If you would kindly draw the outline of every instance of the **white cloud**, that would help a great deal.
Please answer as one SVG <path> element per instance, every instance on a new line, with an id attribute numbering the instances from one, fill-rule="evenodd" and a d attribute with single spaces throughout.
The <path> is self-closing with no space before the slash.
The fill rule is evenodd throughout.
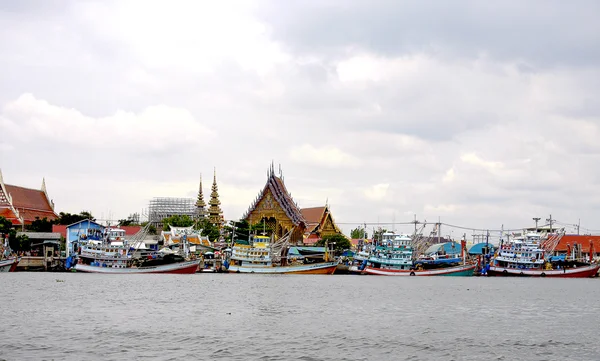
<path id="1" fill-rule="evenodd" d="M 366 198 L 371 200 L 380 201 L 384 199 L 387 196 L 390 185 L 388 184 L 377 184 L 372 186 L 364 191 L 364 194 Z"/>
<path id="2" fill-rule="evenodd" d="M 296 162 L 336 168 L 341 167 L 358 167 L 361 163 L 359 159 L 351 155 L 344 152 L 338 148 L 333 146 L 328 146 L 316 147 L 310 144 L 304 144 L 293 148 L 290 151 L 290 159 Z"/>
<path id="3" fill-rule="evenodd" d="M 141 152 L 167 150 L 172 150 L 183 144 L 191 146 L 212 139 L 215 134 L 201 123 L 186 109 L 174 108 L 163 105 L 151 106 L 138 113 L 119 110 L 112 116 L 95 118 L 85 115 L 77 110 L 49 104 L 47 101 L 35 98 L 32 94 L 24 94 L 4 107 L 0 116 L 3 128 L 8 130 L 6 136 L 10 138 L 6 142 L 21 142 L 25 143 L 40 139 L 56 147 L 73 147 L 82 153 L 91 150 L 103 149 L 113 156 L 115 151 Z"/>
<path id="4" fill-rule="evenodd" d="M 460 159 L 462 162 L 476 166 L 484 169 L 490 172 L 495 173 L 500 171 L 504 168 L 504 164 L 500 162 L 487 161 L 483 159 L 474 153 L 466 153 L 461 156 Z"/>

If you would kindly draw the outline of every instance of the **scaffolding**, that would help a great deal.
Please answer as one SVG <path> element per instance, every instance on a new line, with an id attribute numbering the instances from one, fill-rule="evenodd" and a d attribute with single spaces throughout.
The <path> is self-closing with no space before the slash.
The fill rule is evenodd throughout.
<path id="1" fill-rule="evenodd" d="M 197 217 L 197 208 L 195 204 L 196 200 L 191 198 L 178 198 L 156 197 L 150 200 L 148 211 L 148 219 L 150 223 L 157 227 L 161 227 L 163 219 L 175 215 L 187 215 L 194 219 Z"/>

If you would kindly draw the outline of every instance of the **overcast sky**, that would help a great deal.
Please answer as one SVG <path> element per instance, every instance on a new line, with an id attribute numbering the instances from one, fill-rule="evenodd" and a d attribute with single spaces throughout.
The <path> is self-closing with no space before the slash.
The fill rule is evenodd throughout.
<path id="1" fill-rule="evenodd" d="M 57 211 L 91 210 L 96 217 L 118 219 L 146 208 L 151 197 L 196 197 L 201 172 L 207 198 L 215 166 L 225 219 L 239 219 L 263 186 L 270 163 L 281 164 L 288 189 L 301 207 L 322 206 L 328 200 L 336 221 L 348 232 L 357 222 L 405 222 L 414 219 L 445 222 L 472 228 L 516 228 L 533 225 L 532 217 L 552 218 L 591 229 L 600 229 L 600 2 L 594 1 L 256 1 L 113 1 L 4 1 L 0 3 L 0 164 L 5 182 L 38 189 L 44 176 Z"/>

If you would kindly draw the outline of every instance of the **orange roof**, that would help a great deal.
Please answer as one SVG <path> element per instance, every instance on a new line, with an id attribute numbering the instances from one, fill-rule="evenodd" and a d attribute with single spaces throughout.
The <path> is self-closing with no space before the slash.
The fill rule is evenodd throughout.
<path id="1" fill-rule="evenodd" d="M 594 253 L 600 253 L 600 236 L 584 235 L 567 235 L 563 236 L 554 251 L 561 252 L 568 252 L 567 244 L 572 248 L 574 244 L 581 244 L 581 250 L 585 253 L 589 253 L 590 241 L 593 241 Z"/>
<path id="2" fill-rule="evenodd" d="M 304 208 L 300 210 L 302 215 L 306 220 L 308 225 L 319 224 L 320 224 L 321 220 L 326 209 L 325 205 L 320 207 Z"/>
<path id="3" fill-rule="evenodd" d="M 12 198 L 12 206 L 18 211 L 20 216 L 24 218 L 25 223 L 31 223 L 37 218 L 41 219 L 46 218 L 50 221 L 59 217 L 54 211 L 53 208 L 44 191 L 6 184 L 5 183 L 6 190 Z"/>
<path id="4" fill-rule="evenodd" d="M 0 208 L 0 217 L 3 217 L 12 222 L 13 225 L 21 224 L 19 220 L 10 208 Z"/>

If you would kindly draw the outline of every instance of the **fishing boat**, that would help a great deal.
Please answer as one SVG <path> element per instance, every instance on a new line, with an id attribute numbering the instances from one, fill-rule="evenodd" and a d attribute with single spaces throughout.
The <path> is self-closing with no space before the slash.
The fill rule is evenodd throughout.
<path id="1" fill-rule="evenodd" d="M 382 235 L 382 244 L 376 248 L 367 261 L 363 271 L 363 274 L 393 276 L 472 276 L 476 265 L 471 263 L 466 263 L 465 242 L 461 241 L 461 258 L 444 255 L 437 255 L 421 256 L 417 260 L 413 260 L 413 253 L 414 251 L 412 247 L 413 239 L 410 235 L 399 235 L 389 232 Z"/>
<path id="2" fill-rule="evenodd" d="M 148 225 L 132 240 L 128 241 L 119 236 L 117 242 L 111 242 L 111 235 L 115 233 L 114 229 L 104 229 L 104 238 L 100 241 L 91 240 L 87 242 L 80 240 L 81 245 L 76 259 L 67 259 L 67 267 L 79 272 L 113 274 L 133 274 L 156 273 L 181 274 L 194 274 L 198 268 L 199 260 L 187 261 L 181 256 L 167 249 L 149 252 L 140 252 L 141 239 L 143 239 L 148 230 Z"/>
<path id="3" fill-rule="evenodd" d="M 383 269 L 380 268 L 366 267 L 364 271 L 365 274 L 392 276 L 472 276 L 476 266 L 475 264 L 465 264 L 456 266 L 440 268 L 428 269 L 416 268 L 412 270 L 402 270 L 385 268 Z"/>
<path id="4" fill-rule="evenodd" d="M 0 272 L 14 272 L 16 269 L 19 262 L 19 258 L 9 258 L 11 259 L 6 259 L 0 260 Z"/>
<path id="5" fill-rule="evenodd" d="M 329 261 L 329 254 L 326 247 L 324 256 L 325 262 L 308 263 L 308 259 L 304 258 L 288 257 L 289 249 L 289 239 L 293 229 L 278 240 L 273 242 L 271 238 L 263 235 L 252 236 L 248 241 L 242 241 L 235 244 L 232 248 L 230 259 L 225 261 L 225 266 L 228 272 L 239 273 L 282 274 L 334 274 L 339 261 Z"/>
<path id="6" fill-rule="evenodd" d="M 510 276 L 533 277 L 578 278 L 594 277 L 600 269 L 600 264 L 593 263 L 593 245 L 590 241 L 590 262 L 574 259 L 568 260 L 564 257 L 550 256 L 564 234 L 564 230 L 545 236 L 543 234 L 530 232 L 524 235 L 509 239 L 507 243 L 501 245 L 496 256 L 486 270 L 487 276 Z"/>

